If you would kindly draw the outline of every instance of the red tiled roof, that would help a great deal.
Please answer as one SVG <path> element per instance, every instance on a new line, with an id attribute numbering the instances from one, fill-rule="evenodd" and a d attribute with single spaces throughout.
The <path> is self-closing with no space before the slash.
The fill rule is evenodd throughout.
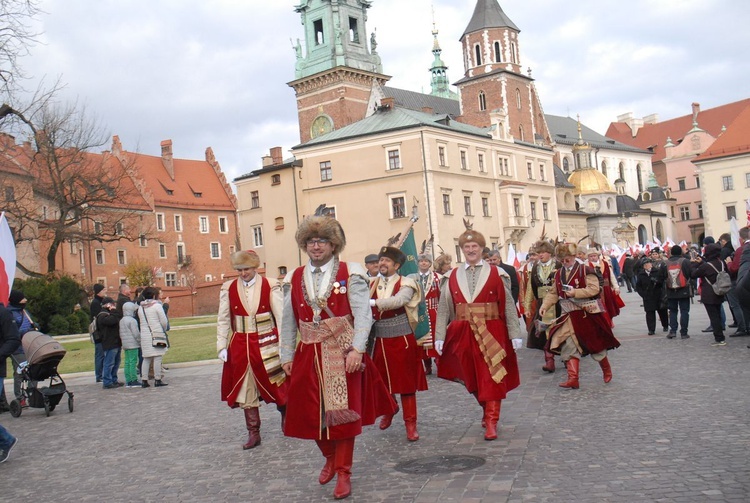
<path id="1" fill-rule="evenodd" d="M 646 124 L 638 130 L 636 136 L 632 137 L 631 129 L 627 124 L 616 122 L 611 123 L 607 131 L 606 136 L 626 144 L 645 149 L 653 147 L 652 163 L 662 161 L 665 157 L 665 146 L 668 136 L 675 145 L 692 129 L 693 113 L 654 124 Z M 740 101 L 723 105 L 713 108 L 699 111 L 697 119 L 698 127 L 716 138 L 721 134 L 723 126 L 729 126 L 740 113 L 750 105 L 750 98 Z"/>
<path id="2" fill-rule="evenodd" d="M 743 110 L 727 128 L 707 150 L 696 158 L 694 161 L 698 161 L 738 155 L 745 155 L 750 154 L 750 105 Z"/>

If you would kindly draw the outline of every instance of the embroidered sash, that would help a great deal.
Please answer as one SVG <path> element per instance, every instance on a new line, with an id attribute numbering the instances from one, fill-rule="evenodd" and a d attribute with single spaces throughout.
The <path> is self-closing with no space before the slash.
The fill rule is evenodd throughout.
<path id="1" fill-rule="evenodd" d="M 504 349 L 489 331 L 486 325 L 486 321 L 496 319 L 502 319 L 498 307 L 496 303 L 467 303 L 456 305 L 456 319 L 468 321 L 470 327 L 489 370 L 491 376 L 494 382 L 500 383 L 507 372 L 501 362 L 507 355 Z"/>

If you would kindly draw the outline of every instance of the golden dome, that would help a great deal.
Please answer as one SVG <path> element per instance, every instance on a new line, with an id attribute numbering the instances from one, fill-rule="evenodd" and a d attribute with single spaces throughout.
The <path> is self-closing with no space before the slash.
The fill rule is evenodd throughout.
<path id="1" fill-rule="evenodd" d="M 606 177 L 596 169 L 591 168 L 589 169 L 579 169 L 572 172 L 569 176 L 568 181 L 576 187 L 573 191 L 574 195 L 588 194 L 617 193 Z"/>

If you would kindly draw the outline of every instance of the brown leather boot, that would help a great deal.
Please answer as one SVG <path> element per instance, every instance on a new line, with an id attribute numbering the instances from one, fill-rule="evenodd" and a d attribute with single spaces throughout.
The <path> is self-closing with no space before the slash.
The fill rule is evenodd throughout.
<path id="1" fill-rule="evenodd" d="M 397 405 L 396 410 L 394 414 L 388 415 L 384 415 L 381 419 L 379 425 L 379 429 L 384 430 L 390 427 L 392 423 L 393 418 L 395 414 L 399 412 L 398 401 L 396 401 L 394 396 L 394 401 L 395 401 Z"/>
<path id="2" fill-rule="evenodd" d="M 404 408 L 403 413 L 407 437 L 408 441 L 415 441 L 419 440 L 419 435 L 417 431 L 416 420 L 417 422 L 417 411 L 416 394 L 409 394 L 407 395 L 401 395 L 401 401 Z"/>
<path id="3" fill-rule="evenodd" d="M 606 357 L 600 361 L 599 364 L 603 372 L 603 379 L 605 383 L 609 383 L 612 380 L 613 376 L 611 367 L 607 357 Z"/>
<path id="4" fill-rule="evenodd" d="M 424 364 L 425 372 L 426 375 L 431 375 L 432 373 L 432 360 L 431 358 L 427 358 L 423 360 Z"/>
<path id="5" fill-rule="evenodd" d="M 324 456 L 326 460 L 325 464 L 319 475 L 319 484 L 324 485 L 331 481 L 336 473 L 335 468 L 335 441 L 329 440 L 315 440 L 321 452 Z"/>
<path id="6" fill-rule="evenodd" d="M 555 373 L 555 367 L 554 354 L 546 349 L 544 350 L 545 364 L 542 368 L 543 371 L 551 373 Z"/>
<path id="7" fill-rule="evenodd" d="M 281 417 L 281 428 L 283 434 L 285 424 L 286 406 L 287 405 L 278 405 L 277 403 L 277 409 L 280 413 Z"/>
<path id="8" fill-rule="evenodd" d="M 495 400 L 486 402 L 485 409 L 485 440 L 489 441 L 497 439 L 497 424 L 499 420 L 501 404 L 499 400 Z"/>
<path id="9" fill-rule="evenodd" d="M 343 499 L 347 497 L 351 494 L 351 470 L 353 461 L 354 437 L 335 441 L 335 469 L 337 476 L 337 482 L 333 493 L 334 499 Z"/>
<path id="10" fill-rule="evenodd" d="M 250 407 L 252 408 L 243 409 L 245 417 L 247 430 L 248 430 L 248 440 L 243 446 L 243 450 L 251 449 L 261 444 L 261 439 L 259 431 L 260 430 L 261 422 L 258 407 Z"/>
<path id="11" fill-rule="evenodd" d="M 568 375 L 568 379 L 565 383 L 560 383 L 559 386 L 564 388 L 577 389 L 579 388 L 579 360 L 576 358 L 572 358 L 566 362 L 566 366 Z"/>

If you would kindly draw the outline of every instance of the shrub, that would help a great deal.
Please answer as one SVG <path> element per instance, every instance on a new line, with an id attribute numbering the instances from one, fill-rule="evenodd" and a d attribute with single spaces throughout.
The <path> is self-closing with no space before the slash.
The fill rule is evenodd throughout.
<path id="1" fill-rule="evenodd" d="M 50 275 L 42 278 L 30 278 L 14 281 L 14 288 L 23 291 L 27 301 L 27 310 L 40 327 L 41 331 L 45 333 L 52 333 L 52 317 L 59 314 L 68 326 L 65 316 L 73 312 L 74 305 L 81 302 L 85 295 L 83 288 L 72 278 L 68 276 L 60 276 Z M 68 333 L 67 331 L 59 332 L 62 328 L 58 321 L 54 328 L 56 334 Z M 80 323 L 76 323 L 72 330 L 79 331 Z"/>
<path id="2" fill-rule="evenodd" d="M 69 313 L 65 318 L 68 324 L 68 330 L 67 334 L 78 334 L 82 333 L 87 332 L 87 327 L 82 331 L 79 318 L 75 313 Z"/>
<path id="3" fill-rule="evenodd" d="M 46 333 L 50 335 L 64 335 L 69 333 L 69 326 L 66 317 L 60 314 L 55 314 L 50 317 L 48 327 Z"/>
<path id="4" fill-rule="evenodd" d="M 82 309 L 74 312 L 78 319 L 79 325 L 81 329 L 79 333 L 88 333 L 88 326 L 90 322 L 90 315 Z"/>

